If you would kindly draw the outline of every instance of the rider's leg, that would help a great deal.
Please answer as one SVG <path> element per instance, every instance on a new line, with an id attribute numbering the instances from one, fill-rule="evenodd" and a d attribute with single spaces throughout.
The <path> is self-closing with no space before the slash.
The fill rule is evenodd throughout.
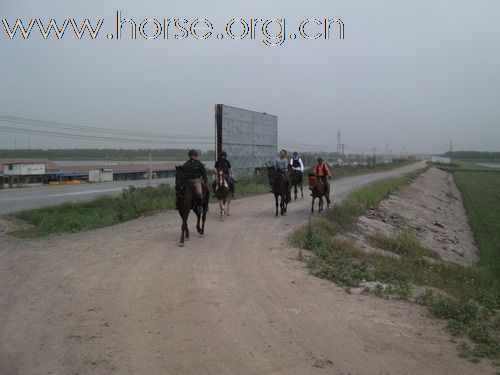
<path id="1" fill-rule="evenodd" d="M 203 197 L 203 193 L 202 189 L 201 180 L 200 178 L 196 178 L 191 180 L 194 188 L 195 201 L 195 205 L 197 209 L 201 209 L 202 205 Z"/>
<path id="2" fill-rule="evenodd" d="M 232 178 L 233 177 L 228 175 L 227 174 L 226 179 L 228 183 L 230 192 L 233 194 L 235 193 L 235 188 L 234 179 Z"/>

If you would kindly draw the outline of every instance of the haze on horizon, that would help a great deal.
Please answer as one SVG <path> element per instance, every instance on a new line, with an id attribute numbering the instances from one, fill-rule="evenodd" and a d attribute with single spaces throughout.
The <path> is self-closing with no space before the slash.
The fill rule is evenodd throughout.
<path id="1" fill-rule="evenodd" d="M 116 10 L 138 23 L 148 17 L 158 19 L 178 17 L 210 19 L 217 32 L 230 18 L 287 18 L 287 35 L 304 18 L 341 18 L 345 25 L 345 40 L 287 40 L 281 47 L 268 47 L 258 40 L 136 40 L 78 39 L 68 33 L 63 40 L 44 40 L 35 31 L 29 40 L 10 39 L 0 26 L 2 88 L 0 92 L 0 114 L 106 128 L 210 136 L 214 135 L 214 104 L 220 103 L 278 115 L 281 146 L 305 144 L 300 150 L 335 147 L 339 128 L 348 153 L 369 152 L 374 148 L 385 150 L 430 153 L 446 152 L 452 139 L 455 149 L 500 151 L 500 24 L 497 18 L 500 13 L 500 3 L 494 0 L 474 1 L 431 0 L 404 2 L 394 0 L 372 1 L 251 1 L 218 0 L 216 4 L 194 0 L 171 3 L 159 0 L 137 1 L 89 1 L 76 3 L 65 1 L 3 0 L 0 6 L 0 19 L 5 18 L 12 25 L 17 17 L 28 23 L 31 18 L 63 20 L 68 17 L 93 20 L 104 19 L 103 34 L 113 30 Z M 82 147 L 148 148 L 143 144 L 66 139 L 7 133 L 0 130 L 0 148 L 25 148 L 59 148 Z M 14 127 L 22 125 L 0 121 L 0 125 Z M 213 148 L 209 143 L 199 148 Z M 157 143 L 150 148 L 163 147 Z"/>

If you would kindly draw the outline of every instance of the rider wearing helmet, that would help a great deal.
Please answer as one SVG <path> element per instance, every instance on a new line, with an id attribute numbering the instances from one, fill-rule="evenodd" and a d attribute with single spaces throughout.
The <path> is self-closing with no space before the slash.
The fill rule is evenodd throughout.
<path id="1" fill-rule="evenodd" d="M 315 165 L 314 169 L 314 173 L 317 177 L 321 179 L 324 185 L 325 189 L 325 194 L 328 204 L 330 204 L 330 186 L 328 180 L 328 179 L 332 177 L 332 174 L 328 166 L 323 160 L 320 156 L 317 160 L 318 163 Z"/>
<path id="2" fill-rule="evenodd" d="M 290 165 L 292 166 L 292 170 L 299 175 L 301 183 L 303 180 L 303 176 L 304 166 L 302 161 L 298 153 L 294 152 L 292 157 L 290 160 Z"/>
<path id="3" fill-rule="evenodd" d="M 234 189 L 234 180 L 232 176 L 232 170 L 230 162 L 227 159 L 227 153 L 223 150 L 219 155 L 218 160 L 216 161 L 214 166 L 216 170 L 222 170 L 224 177 L 228 183 L 230 192 L 234 195 L 235 190 Z M 216 181 L 214 181 L 213 187 L 215 192 Z"/>
<path id="4" fill-rule="evenodd" d="M 193 149 L 188 152 L 189 160 L 184 163 L 183 167 L 186 178 L 193 184 L 195 192 L 195 197 L 197 201 L 197 206 L 201 205 L 203 197 L 203 193 L 202 189 L 201 180 L 203 180 L 203 183 L 207 184 L 207 175 L 205 167 L 198 159 L 199 155 L 197 151 Z"/>

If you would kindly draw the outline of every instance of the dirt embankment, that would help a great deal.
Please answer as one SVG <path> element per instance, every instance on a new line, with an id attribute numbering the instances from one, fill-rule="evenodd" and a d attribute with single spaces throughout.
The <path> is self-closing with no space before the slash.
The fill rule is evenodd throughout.
<path id="1" fill-rule="evenodd" d="M 435 168 L 431 168 L 412 182 L 387 198 L 375 209 L 370 210 L 358 220 L 355 231 L 351 234 L 358 246 L 367 251 L 380 251 L 370 243 L 369 238 L 381 234 L 387 236 L 392 236 L 404 230 L 409 230 L 417 237 L 423 247 L 437 252 L 442 259 L 466 266 L 476 265 L 479 260 L 479 253 L 468 222 L 461 195 L 453 180 L 451 174 Z"/>

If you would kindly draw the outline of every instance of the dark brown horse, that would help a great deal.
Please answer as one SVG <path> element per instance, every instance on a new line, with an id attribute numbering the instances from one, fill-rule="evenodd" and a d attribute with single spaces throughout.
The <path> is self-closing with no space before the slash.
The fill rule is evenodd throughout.
<path id="1" fill-rule="evenodd" d="M 214 196 L 218 199 L 220 211 L 220 217 L 221 221 L 224 221 L 224 217 L 230 215 L 229 212 L 230 200 L 231 194 L 229 189 L 229 185 L 225 177 L 223 171 L 218 169 L 217 171 L 215 184 L 214 185 Z"/>
<path id="2" fill-rule="evenodd" d="M 290 181 L 291 185 L 294 189 L 294 200 L 297 200 L 298 187 L 300 187 L 301 197 L 302 198 L 304 198 L 303 189 L 303 175 L 302 171 L 294 170 L 291 165 L 289 165 L 288 168 L 288 172 L 290 177 Z"/>
<path id="3" fill-rule="evenodd" d="M 278 207 L 280 207 L 280 211 L 281 215 L 286 215 L 287 211 L 287 204 L 291 201 L 290 190 L 287 182 L 284 176 L 276 170 L 274 166 L 268 168 L 268 177 L 272 188 L 272 192 L 275 197 L 275 203 L 276 211 L 275 216 L 278 216 Z"/>
<path id="4" fill-rule="evenodd" d="M 192 182 L 185 178 L 184 171 L 182 166 L 176 166 L 176 178 L 175 182 L 176 196 L 176 205 L 182 220 L 181 231 L 180 246 L 184 246 L 184 240 L 189 238 L 189 231 L 187 223 L 190 211 L 193 210 L 197 217 L 197 223 L 196 227 L 199 234 L 203 236 L 206 217 L 209 205 L 209 188 L 204 184 L 202 184 L 203 198 L 201 207 L 197 207 L 197 201 L 195 197 L 195 190 Z"/>
<path id="5" fill-rule="evenodd" d="M 318 200 L 318 212 L 323 212 L 323 197 L 325 197 L 327 204 L 327 209 L 329 208 L 330 202 L 326 195 L 327 193 L 323 181 L 314 174 L 309 174 L 309 186 L 311 191 L 312 199 L 311 209 L 311 213 L 314 213 L 314 203 L 317 198 Z"/>

